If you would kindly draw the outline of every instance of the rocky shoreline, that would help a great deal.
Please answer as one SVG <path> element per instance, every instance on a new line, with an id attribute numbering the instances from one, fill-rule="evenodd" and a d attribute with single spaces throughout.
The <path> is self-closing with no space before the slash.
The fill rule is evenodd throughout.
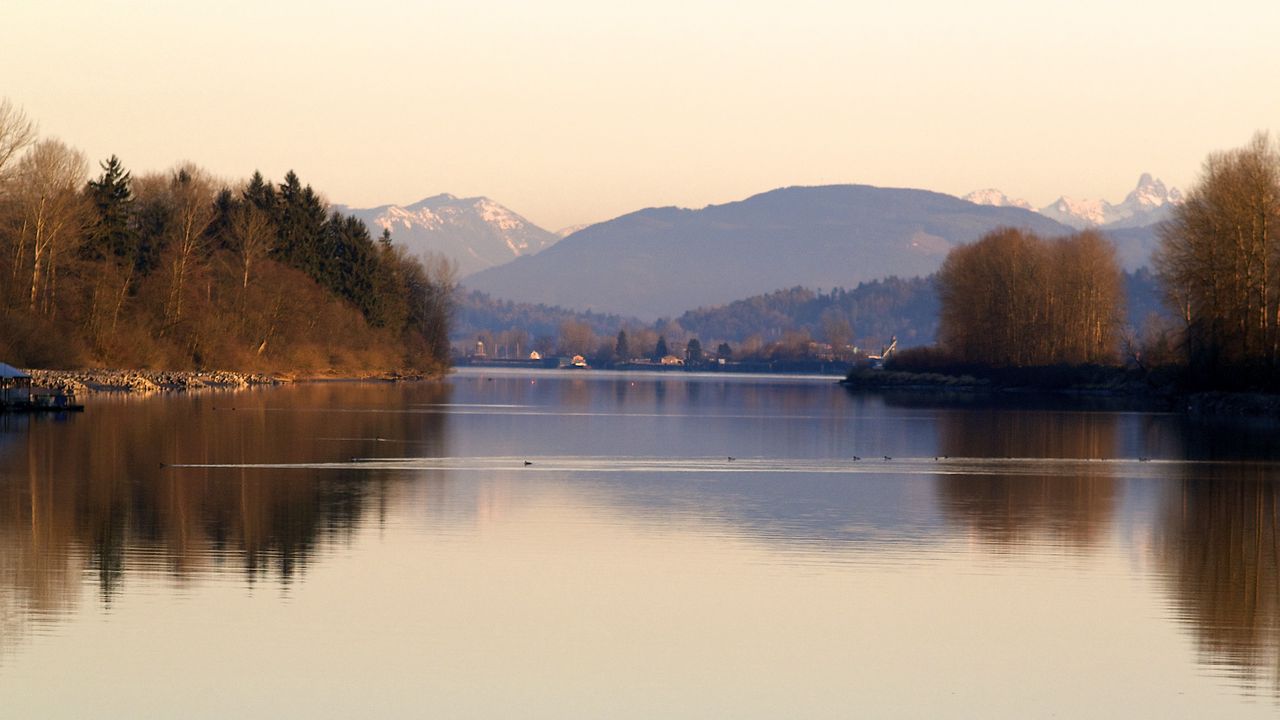
<path id="1" fill-rule="evenodd" d="M 270 385 L 282 383 L 283 379 L 263 374 L 225 371 L 170 371 L 99 369 L 82 370 L 29 370 L 34 385 L 77 395 L 106 392 L 145 393 L 173 392 L 203 389 L 236 389 L 259 385 Z"/>
<path id="2" fill-rule="evenodd" d="M 119 369 L 44 370 L 29 369 L 33 385 L 79 396 L 96 393 L 158 393 L 203 390 L 225 390 L 300 382 L 366 381 L 389 382 L 403 382 L 435 379 L 438 375 L 409 371 L 397 371 L 366 374 L 271 374 L 238 372 L 221 370 L 191 371 Z"/>

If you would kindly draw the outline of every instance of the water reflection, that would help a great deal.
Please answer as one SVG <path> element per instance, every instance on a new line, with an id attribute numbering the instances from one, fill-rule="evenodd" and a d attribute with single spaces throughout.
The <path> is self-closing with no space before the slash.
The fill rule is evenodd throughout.
<path id="1" fill-rule="evenodd" d="M 82 572 L 92 573 L 102 602 L 109 605 L 129 572 L 158 573 L 180 583 L 190 575 L 238 564 L 249 582 L 271 575 L 286 583 L 304 569 L 320 542 L 347 537 L 372 509 L 383 508 L 399 477 L 348 470 L 324 474 L 165 467 L 175 462 L 299 462 L 404 453 L 406 447 L 423 456 L 447 452 L 446 414 L 411 412 L 415 405 L 448 402 L 447 385 L 420 385 L 410 388 L 336 383 L 157 400 L 122 398 L 96 401 L 86 416 L 5 418 L 0 439 L 0 623 L 4 638 L 19 635 L 21 618 L 64 615 L 77 600 Z"/>
<path id="2" fill-rule="evenodd" d="M 1247 688 L 1262 688 L 1273 694 L 1280 693 L 1280 535 L 1276 534 L 1279 512 L 1275 467 L 1256 463 L 1189 465 L 1168 497 L 1158 533 L 1157 551 L 1177 616 L 1191 627 L 1204 665 L 1223 669 Z"/>
<path id="3" fill-rule="evenodd" d="M 1184 463 L 1182 459 L 1269 459 L 1276 451 L 1263 425 L 1194 423 L 1173 415 L 1045 406 L 942 406 L 851 395 L 826 384 L 585 374 L 557 376 L 461 375 L 442 385 L 320 384 L 252 392 L 106 401 L 71 419 L 0 417 L 0 659 L 20 639 L 87 608 L 121 611 L 158 582 L 170 589 L 218 590 L 208 579 L 281 589 L 326 611 L 351 600 L 418 599 L 404 585 L 416 578 L 467 612 L 440 615 L 459 638 L 436 658 L 448 668 L 459 653 L 508 649 L 509 636 L 471 606 L 492 605 L 515 633 L 530 631 L 519 618 L 554 617 L 572 632 L 579 607 L 610 637 L 652 609 L 643 589 L 677 582 L 683 595 L 667 598 L 670 618 L 680 618 L 707 598 L 733 605 L 803 590 L 750 618 L 836 618 L 822 633 L 757 636 L 719 609 L 688 617 L 680 637 L 710 653 L 700 667 L 717 668 L 716 642 L 781 643 L 802 668 L 815 641 L 838 634 L 837 670 L 854 657 L 900 656 L 898 667 L 919 668 L 918 650 L 1018 635 L 983 650 L 1014 665 L 1038 647 L 1057 647 L 1061 618 L 1029 616 L 1017 632 L 1006 632 L 995 606 L 1065 592 L 1081 597 L 1080 626 L 1163 623 L 1164 638 L 1189 627 L 1201 657 L 1170 660 L 1164 669 L 1191 674 L 1200 666 L 1243 685 L 1274 690 L 1280 680 L 1280 584 L 1274 463 Z M 412 643 L 403 642 L 400 611 L 373 656 L 411 645 L 427 658 L 443 630 L 423 621 Z M 918 634 L 913 645 L 890 633 L 840 634 L 853 617 Z M 334 596 L 372 566 L 385 570 L 383 583 Z M 618 645 L 610 641 L 584 666 L 604 667 Z M 353 622 L 346 643 L 359 646 L 360 634 L 374 611 Z M 548 616 L 531 613 L 523 595 L 545 599 Z M 641 591 L 594 601 L 610 585 Z M 939 650 L 936 667 L 942 675 L 959 665 Z M 697 632 L 719 619 L 723 635 L 701 638 Z M 1067 653 L 1088 656 L 1098 648 L 1066 644 Z M 939 589 L 954 596 L 955 605 L 937 605 Z M 1142 660 L 1144 648 L 1124 648 L 1124 657 Z M 227 467 L 295 463 L 306 468 Z M 348 463 L 352 458 L 401 460 L 383 463 Z M 685 564 L 686 549 L 704 564 Z"/>
<path id="4" fill-rule="evenodd" d="M 985 541 L 1010 548 L 1036 539 L 1083 548 L 1096 544 L 1104 536 L 1114 514 L 1118 499 L 1112 463 L 1086 462 L 1075 475 L 995 474 L 938 475 L 937 489 L 941 510 L 955 525 Z M 1050 458 L 1096 460 L 1118 457 L 1118 416 L 1108 413 L 986 408 L 968 411 L 945 411 L 938 415 L 939 454 L 951 456 L 997 458 Z"/>

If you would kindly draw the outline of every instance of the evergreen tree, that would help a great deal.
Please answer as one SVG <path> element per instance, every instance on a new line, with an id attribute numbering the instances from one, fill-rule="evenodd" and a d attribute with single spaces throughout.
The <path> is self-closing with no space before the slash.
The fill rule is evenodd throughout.
<path id="1" fill-rule="evenodd" d="M 732 350 L 730 346 L 727 342 L 721 342 L 717 348 L 716 353 L 717 357 L 726 361 L 730 359 L 732 355 Z"/>
<path id="2" fill-rule="evenodd" d="M 664 357 L 670 354 L 667 343 L 664 336 L 659 336 L 654 353 L 653 360 L 659 361 Z"/>
<path id="3" fill-rule="evenodd" d="M 210 247 L 215 250 L 230 249 L 232 241 L 232 234 L 231 230 L 234 216 L 241 204 L 229 188 L 223 187 L 218 192 L 214 200 L 214 217 L 206 231 L 206 233 L 210 239 Z"/>
<path id="4" fill-rule="evenodd" d="M 104 173 L 97 179 L 87 183 L 86 194 L 92 209 L 81 247 L 81 257 L 95 261 L 110 259 L 119 264 L 131 264 L 137 253 L 138 233 L 132 221 L 133 198 L 131 188 L 131 173 L 125 171 L 117 156 L 113 155 L 106 161 L 99 164 Z"/>
<path id="5" fill-rule="evenodd" d="M 265 181 L 260 171 L 255 171 L 243 192 L 243 199 L 253 204 L 257 209 L 266 213 L 274 220 L 278 219 L 278 202 L 275 190 L 271 184 Z"/>
<path id="6" fill-rule="evenodd" d="M 685 355 L 686 361 L 694 364 L 701 363 L 703 359 L 703 350 L 700 342 L 697 338 L 693 338 L 688 341 Z"/>
<path id="7" fill-rule="evenodd" d="M 282 261 L 306 273 L 319 281 L 324 274 L 325 256 L 324 247 L 327 213 L 323 202 L 310 186 L 303 186 L 295 172 L 289 171 L 279 188 L 277 226 L 279 243 L 276 249 Z"/>
<path id="8" fill-rule="evenodd" d="M 626 362 L 630 357 L 630 352 L 627 335 L 625 330 L 619 330 L 616 341 L 614 354 L 617 359 L 622 362 Z"/>

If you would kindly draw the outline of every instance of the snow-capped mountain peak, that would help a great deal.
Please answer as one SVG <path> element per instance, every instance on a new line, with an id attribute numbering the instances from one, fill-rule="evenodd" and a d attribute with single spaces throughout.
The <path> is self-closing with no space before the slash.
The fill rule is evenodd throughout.
<path id="1" fill-rule="evenodd" d="M 1140 177 L 1134 189 L 1117 205 L 1098 199 L 1080 199 L 1064 196 L 1037 211 L 1045 216 L 1076 229 L 1095 227 L 1123 228 L 1149 226 L 1168 217 L 1171 207 L 1182 202 L 1184 195 L 1176 188 L 1167 188 L 1162 181 L 1145 172 Z M 970 193 L 961 199 L 977 204 L 999 206 L 1010 206 L 1035 209 L 1024 201 L 1012 200 L 999 190 L 987 189 Z"/>
<path id="2" fill-rule="evenodd" d="M 1178 203 L 1181 199 L 1181 194 L 1176 188 L 1171 191 L 1158 179 L 1153 179 L 1149 173 L 1143 173 L 1140 178 L 1134 190 L 1129 193 L 1119 207 L 1127 206 L 1135 208 L 1143 208 L 1154 209 L 1170 203 Z"/>
<path id="3" fill-rule="evenodd" d="M 1004 193 L 994 188 L 987 189 L 977 190 L 965 195 L 962 199 L 975 204 L 1002 207 L 1014 207 L 1031 210 L 1035 209 L 1028 201 L 1018 198 L 1011 198 Z"/>
<path id="4" fill-rule="evenodd" d="M 1082 229 L 1088 227 L 1105 225 L 1108 221 L 1109 203 L 1103 200 L 1089 199 L 1079 199 L 1063 196 L 1053 203 L 1039 210 L 1040 213 L 1071 227 Z"/>
<path id="5" fill-rule="evenodd" d="M 461 276 L 507 262 L 519 256 L 534 253 L 556 242 L 557 236 L 539 227 L 502 205 L 486 197 L 460 198 L 448 193 L 442 193 L 405 206 L 391 205 L 365 209 L 345 209 L 348 213 L 362 219 L 376 235 L 383 229 L 390 230 L 393 243 L 404 247 L 413 254 L 440 253 L 456 261 Z"/>

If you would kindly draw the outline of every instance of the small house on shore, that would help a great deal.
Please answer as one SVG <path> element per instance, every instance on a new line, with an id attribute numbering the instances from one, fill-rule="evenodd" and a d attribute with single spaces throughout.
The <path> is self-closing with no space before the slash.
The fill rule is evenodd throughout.
<path id="1" fill-rule="evenodd" d="M 29 402 L 32 390 L 32 379 L 30 375 L 10 365 L 0 362 L 0 405 L 10 405 Z"/>

